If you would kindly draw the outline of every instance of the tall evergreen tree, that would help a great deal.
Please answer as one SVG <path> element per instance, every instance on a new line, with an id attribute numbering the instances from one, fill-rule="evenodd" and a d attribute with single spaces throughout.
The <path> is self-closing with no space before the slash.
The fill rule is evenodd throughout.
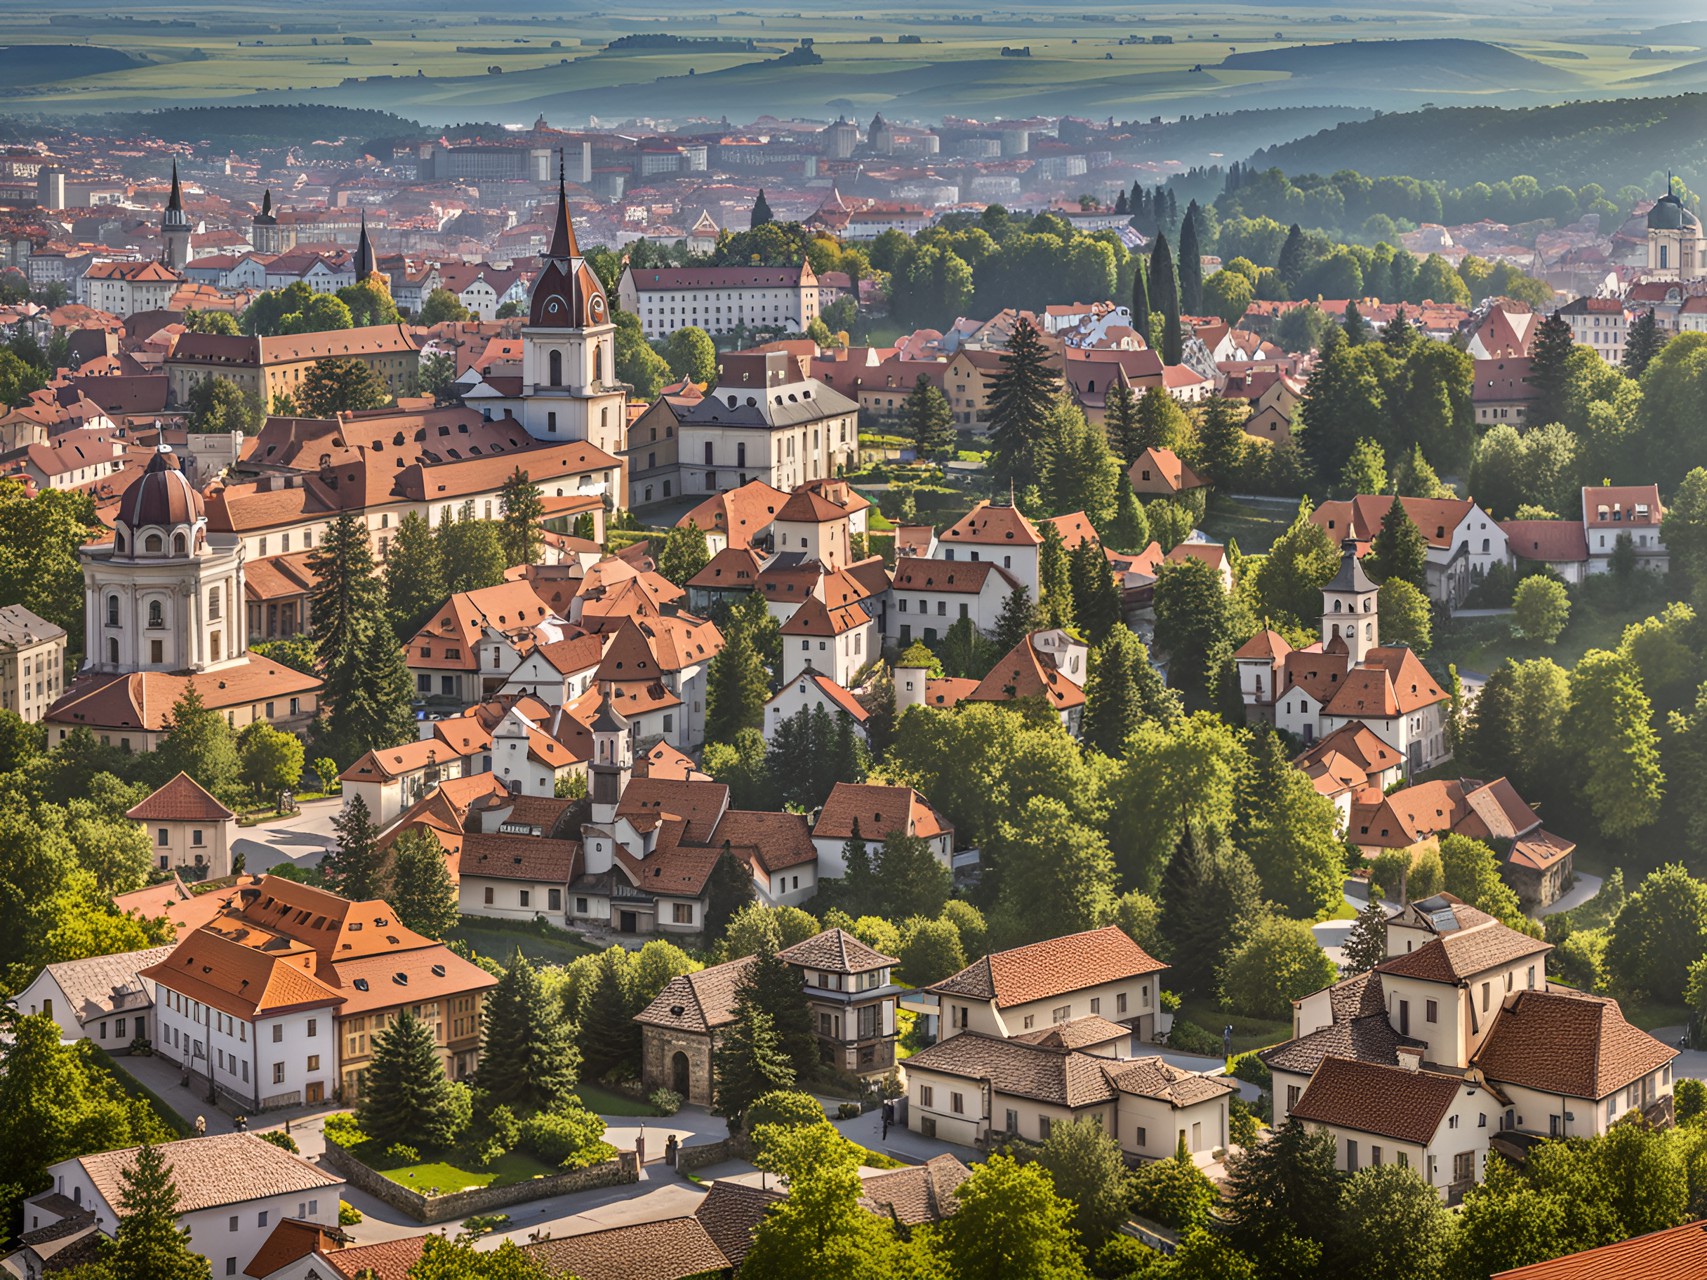
<path id="1" fill-rule="evenodd" d="M 751 872 L 744 863 L 732 854 L 727 840 L 707 884 L 707 900 L 703 928 L 705 940 L 710 943 L 721 939 L 735 913 L 756 898 L 756 890 Z"/>
<path id="2" fill-rule="evenodd" d="M 708 670 L 706 739 L 708 743 L 733 743 L 741 728 L 762 728 L 763 710 L 769 696 L 768 678 L 746 628 L 738 628 L 725 638 L 724 648 L 714 656 Z"/>
<path id="3" fill-rule="evenodd" d="M 1183 350 L 1180 290 L 1171 251 L 1165 234 L 1158 234 L 1151 255 L 1149 273 L 1150 300 L 1153 309 L 1162 314 L 1162 342 L 1161 357 L 1165 365 L 1179 365 Z"/>
<path id="4" fill-rule="evenodd" d="M 1008 594 L 996 624 L 994 647 L 998 658 L 1010 653 L 1024 638 L 1040 628 L 1043 620 L 1041 611 L 1031 597 L 1029 588 L 1023 583 L 1018 585 Z"/>
<path id="5" fill-rule="evenodd" d="M 1623 372 L 1631 378 L 1640 378 L 1664 344 L 1665 338 L 1657 326 L 1654 309 L 1650 308 L 1629 325 L 1621 365 Z"/>
<path id="6" fill-rule="evenodd" d="M 947 399 L 926 374 L 921 373 L 900 409 L 904 435 L 913 441 L 920 458 L 941 458 L 953 453 L 955 445 L 953 411 Z"/>
<path id="7" fill-rule="evenodd" d="M 1150 295 L 1145 262 L 1141 255 L 1134 254 L 1132 261 L 1133 278 L 1130 303 L 1133 331 L 1143 337 L 1149 333 L 1150 310 Z"/>
<path id="8" fill-rule="evenodd" d="M 873 759 L 880 760 L 886 755 L 894 734 L 897 716 L 894 681 L 891 669 L 887 664 L 882 664 L 868 686 L 863 702 L 868 712 L 866 727 L 867 739 Z"/>
<path id="9" fill-rule="evenodd" d="M 613 1072 L 633 1072 L 639 1064 L 642 1045 L 639 1025 L 632 1021 L 636 1010 L 627 955 L 618 946 L 601 953 L 595 965 L 593 980 L 580 1002 L 578 1034 L 582 1069 L 588 1078 L 598 1081 Z"/>
<path id="10" fill-rule="evenodd" d="M 1531 358 L 1529 383 L 1534 392 L 1528 420 L 1533 425 L 1540 426 L 1563 421 L 1567 412 L 1571 377 L 1568 362 L 1574 346 L 1574 339 L 1568 322 L 1556 310 L 1537 327 Z"/>
<path id="11" fill-rule="evenodd" d="M 1343 329 L 1346 343 L 1351 346 L 1357 346 L 1369 339 L 1369 329 L 1367 324 L 1362 317 L 1355 298 L 1350 298 L 1347 302 L 1343 324 Z"/>
<path id="12" fill-rule="evenodd" d="M 1251 744 L 1251 765 L 1241 781 L 1236 841 L 1255 866 L 1265 899 L 1278 903 L 1290 917 L 1311 919 L 1330 911 L 1342 902 L 1347 850 L 1339 834 L 1336 809 L 1292 763 L 1273 727 L 1259 724 Z"/>
<path id="13" fill-rule="evenodd" d="M 452 1082 L 446 1076 L 431 1030 L 404 1006 L 385 1030 L 374 1035 L 372 1059 L 357 1108 L 361 1129 L 384 1146 L 399 1143 L 444 1147 L 454 1141 L 468 1118 L 462 1114 Z"/>
<path id="14" fill-rule="evenodd" d="M 478 1081 L 490 1105 L 505 1105 L 516 1111 L 551 1111 L 573 1094 L 580 1059 L 561 1011 L 547 998 L 537 971 L 524 954 L 517 948 L 503 977 L 486 1000 Z"/>
<path id="15" fill-rule="evenodd" d="M 392 845 L 385 899 L 406 927 L 427 937 L 437 939 L 456 926 L 459 918 L 457 888 L 449 873 L 444 851 L 437 838 L 423 829 L 413 828 L 400 834 Z"/>
<path id="16" fill-rule="evenodd" d="M 1200 411 L 1198 424 L 1201 470 L 1214 484 L 1226 487 L 1236 484 L 1244 472 L 1245 459 L 1250 446 L 1250 439 L 1244 427 L 1249 411 L 1234 400 L 1220 396 L 1212 396 Z"/>
<path id="17" fill-rule="evenodd" d="M 545 512 L 540 489 L 530 481 L 529 475 L 518 467 L 504 483 L 499 494 L 501 516 L 499 536 L 507 566 L 531 565 L 537 559 L 542 542 L 541 525 Z"/>
<path id="18" fill-rule="evenodd" d="M 326 855 L 321 865 L 327 885 L 335 892 L 352 901 L 368 901 L 379 897 L 381 885 L 381 857 L 377 849 L 378 832 L 366 803 L 358 793 L 350 797 L 332 823 L 338 842 L 337 848 Z"/>
<path id="19" fill-rule="evenodd" d="M 891 919 L 900 919 L 912 913 L 934 918 L 942 912 L 952 888 L 952 876 L 925 840 L 898 829 L 885 836 L 874 871 L 874 880 L 877 890 L 876 913 Z"/>
<path id="20" fill-rule="evenodd" d="M 1427 542 L 1396 494 L 1371 545 L 1370 568 L 1381 582 L 1396 577 L 1427 593 Z"/>
<path id="21" fill-rule="evenodd" d="M 326 732 L 322 736 L 333 758 L 348 765 L 369 749 L 397 746 L 417 736 L 410 706 L 414 688 L 389 618 L 382 585 L 376 577 L 365 524 L 346 512 L 333 521 L 307 563 L 317 582 L 311 594 L 310 635 L 324 684 L 323 697 Z"/>
<path id="22" fill-rule="evenodd" d="M 398 644 L 406 644 L 449 595 L 441 544 L 422 516 L 412 510 L 402 517 L 388 554 L 385 579 L 388 615 Z"/>
<path id="23" fill-rule="evenodd" d="M 766 198 L 765 191 L 761 188 L 758 193 L 750 215 L 750 228 L 755 229 L 775 221 L 774 216 Z"/>
<path id="24" fill-rule="evenodd" d="M 1111 567 L 1100 545 L 1087 537 L 1069 554 L 1069 574 L 1072 588 L 1074 619 L 1089 643 L 1098 644 L 1112 631 L 1121 626 L 1123 609 L 1119 586 L 1115 584 Z"/>
<path id="25" fill-rule="evenodd" d="M 845 868 L 842 885 L 842 892 L 845 909 L 855 917 L 875 912 L 878 893 L 874 865 L 867 843 L 861 832 L 859 820 L 855 815 L 849 837 L 842 847 L 842 856 Z"/>
<path id="26" fill-rule="evenodd" d="M 1230 1171 L 1227 1223 L 1232 1242 L 1250 1257 L 1268 1257 L 1271 1265 L 1263 1274 L 1290 1277 L 1314 1275 L 1323 1244 L 1330 1239 L 1339 1221 L 1339 1196 L 1342 1177 L 1336 1170 L 1336 1145 L 1332 1133 L 1307 1131 L 1299 1121 L 1289 1120 L 1270 1140 L 1248 1150 Z"/>
<path id="27" fill-rule="evenodd" d="M 1136 681 L 1135 664 L 1147 660 L 1142 643 L 1130 628 L 1118 627 L 1091 651 L 1085 687 L 1086 704 L 1083 723 L 1083 740 L 1112 758 L 1119 758 L 1127 739 L 1142 721 L 1143 713 Z"/>
<path id="28" fill-rule="evenodd" d="M 1189 203 L 1180 231 L 1178 272 L 1180 309 L 1186 314 L 1195 316 L 1202 314 L 1203 290 L 1202 258 L 1199 243 L 1199 221 L 1201 214 L 1196 200 Z"/>
<path id="29" fill-rule="evenodd" d="M 1050 627 L 1063 628 L 1073 626 L 1074 608 L 1069 558 L 1057 527 L 1052 523 L 1046 523 L 1042 526 L 1039 553 L 1039 581 L 1041 598 L 1040 605 L 1044 618 Z"/>
<path id="30" fill-rule="evenodd" d="M 1037 329 L 1024 317 L 1017 322 L 1001 359 L 1001 370 L 989 379 L 989 409 L 992 470 L 997 481 L 1009 481 L 1021 488 L 1038 483 L 1046 419 L 1053 405 L 1059 384 Z"/>
<path id="31" fill-rule="evenodd" d="M 738 1000 L 734 1012 L 734 1022 L 724 1030 L 712 1050 L 715 1091 L 712 1112 L 727 1119 L 732 1132 L 739 1130 L 752 1103 L 765 1094 L 792 1086 L 797 1078 L 791 1058 L 784 1049 L 773 1018 L 752 1000 Z"/>
<path id="32" fill-rule="evenodd" d="M 1307 250 L 1304 235 L 1299 225 L 1295 223 L 1290 226 L 1278 257 L 1277 272 L 1291 299 L 1297 300 L 1307 265 Z"/>
<path id="33" fill-rule="evenodd" d="M 1373 897 L 1358 914 L 1343 949 L 1347 975 L 1354 975 L 1368 972 L 1387 958 L 1386 945 L 1386 913 L 1378 899 Z"/>
<path id="34" fill-rule="evenodd" d="M 1127 191 L 1123 188 L 1117 194 L 1116 201 L 1113 212 L 1117 216 L 1130 214 L 1130 210 L 1128 201 Z"/>
<path id="35" fill-rule="evenodd" d="M 495 522 L 477 518 L 472 500 L 463 504 L 459 516 L 454 517 L 448 505 L 443 509 L 435 533 L 440 549 L 447 593 L 462 593 L 502 583 L 507 565 Z"/>
<path id="36" fill-rule="evenodd" d="M 1130 483 L 1124 480 L 1117 494 L 1115 518 L 1105 542 L 1116 551 L 1134 553 L 1142 551 L 1151 542 L 1147 518 Z"/>
<path id="37" fill-rule="evenodd" d="M 760 946 L 736 984 L 736 1012 L 745 1004 L 759 1009 L 769 1018 L 778 1038 L 776 1043 L 791 1064 L 795 1078 L 804 1078 L 813 1072 L 818 1061 L 818 1048 L 810 1010 L 805 998 L 803 983 L 798 973 L 778 957 L 776 950 L 766 944 Z"/>
<path id="38" fill-rule="evenodd" d="M 161 1148 L 147 1143 L 137 1150 L 134 1160 L 122 1171 L 117 1227 L 112 1243 L 101 1251 L 100 1262 L 112 1276 L 146 1280 L 207 1280 L 211 1273 L 208 1259 L 190 1248 L 191 1233 L 178 1225 L 181 1197 L 173 1176 L 174 1171 Z"/>
<path id="39" fill-rule="evenodd" d="M 1107 394 L 1105 402 L 1105 427 L 1108 433 L 1111 446 L 1124 468 L 1130 467 L 1144 447 L 1140 441 L 1139 402 L 1125 378 L 1121 376 Z"/>
<path id="40" fill-rule="evenodd" d="M 1404 307 L 1400 304 L 1392 318 L 1383 328 L 1381 339 L 1383 348 L 1397 361 L 1403 362 L 1417 342 L 1421 340 L 1416 330 L 1409 321 Z"/>
<path id="41" fill-rule="evenodd" d="M 1248 859 L 1221 838 L 1188 825 L 1164 871 L 1161 889 L 1163 908 L 1162 929 L 1169 946 L 1173 982 L 1186 992 L 1203 996 L 1214 991 L 1218 967 L 1260 911 L 1260 883 Z"/>

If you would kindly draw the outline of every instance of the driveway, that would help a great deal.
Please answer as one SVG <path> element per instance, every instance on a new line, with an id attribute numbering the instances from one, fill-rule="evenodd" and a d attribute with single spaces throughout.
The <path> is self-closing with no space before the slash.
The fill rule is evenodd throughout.
<path id="1" fill-rule="evenodd" d="M 1575 878 L 1575 882 L 1570 890 L 1552 903 L 1535 911 L 1536 917 L 1544 917 L 1570 910 L 1587 902 L 1596 896 L 1602 887 L 1602 878 L 1585 873 L 1578 873 Z"/>
<path id="2" fill-rule="evenodd" d="M 234 854 L 242 853 L 248 872 L 262 872 L 282 863 L 289 863 L 301 869 L 316 866 L 324 854 L 337 845 L 332 823 L 341 810 L 341 799 L 337 797 L 302 802 L 298 813 L 274 821 L 240 829 L 232 848 Z"/>

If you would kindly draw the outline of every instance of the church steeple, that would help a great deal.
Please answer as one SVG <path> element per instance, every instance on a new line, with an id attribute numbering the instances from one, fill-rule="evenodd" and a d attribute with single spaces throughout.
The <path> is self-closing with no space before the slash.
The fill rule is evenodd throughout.
<path id="1" fill-rule="evenodd" d="M 172 164 L 172 184 L 169 198 L 165 211 L 167 215 L 177 214 L 181 218 L 183 214 L 180 181 L 175 158 Z"/>
<path id="2" fill-rule="evenodd" d="M 191 232 L 191 224 L 183 209 L 180 180 L 175 158 L 172 167 L 172 187 L 160 224 L 164 265 L 174 270 L 181 270 L 189 260 Z"/>
<path id="3" fill-rule="evenodd" d="M 548 259 L 566 260 L 580 256 L 567 204 L 563 151 L 559 150 L 559 189 L 555 223 L 551 243 L 546 255 Z"/>
<path id="4" fill-rule="evenodd" d="M 355 276 L 358 283 L 364 281 L 376 271 L 375 257 L 368 234 L 364 209 L 361 216 L 360 235 L 355 258 Z"/>
<path id="5" fill-rule="evenodd" d="M 263 202 L 259 217 L 264 220 L 272 217 L 272 204 L 270 188 L 264 190 Z"/>

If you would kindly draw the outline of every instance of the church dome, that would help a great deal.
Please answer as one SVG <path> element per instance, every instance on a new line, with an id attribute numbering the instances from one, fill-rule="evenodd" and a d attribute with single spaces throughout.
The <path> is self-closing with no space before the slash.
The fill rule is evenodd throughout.
<path id="1" fill-rule="evenodd" d="M 193 525 L 204 518 L 203 500 L 184 475 L 178 458 L 168 445 L 161 445 L 138 480 L 127 489 L 121 500 L 117 521 L 131 530 L 149 526 L 165 527 Z"/>
<path id="2" fill-rule="evenodd" d="M 1682 202 L 1673 194 L 1668 193 L 1657 200 L 1647 216 L 1647 226 L 1651 229 L 1662 230 L 1699 229 L 1701 224 L 1698 218 L 1683 206 Z"/>

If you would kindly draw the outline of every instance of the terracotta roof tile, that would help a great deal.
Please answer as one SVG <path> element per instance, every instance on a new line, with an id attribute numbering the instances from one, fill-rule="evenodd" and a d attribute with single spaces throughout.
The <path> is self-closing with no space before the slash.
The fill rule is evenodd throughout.
<path id="1" fill-rule="evenodd" d="M 940 1221 L 957 1211 L 956 1189 L 970 1176 L 970 1169 L 952 1154 L 934 1156 L 924 1164 L 876 1174 L 864 1179 L 860 1204 L 867 1210 L 891 1218 L 905 1227 Z"/>
<path id="2" fill-rule="evenodd" d="M 1625 1021 L 1617 1001 L 1560 990 L 1520 991 L 1505 1001 L 1487 1038 L 1472 1059 L 1491 1081 L 1534 1089 L 1544 1093 L 1598 1101 L 1656 1071 L 1677 1056 L 1677 1051 Z"/>
<path id="3" fill-rule="evenodd" d="M 908 1060 L 908 1071 L 931 1071 L 968 1080 L 990 1080 L 995 1092 L 1076 1108 L 1114 1101 L 1117 1092 L 1104 1073 L 1105 1061 L 1087 1054 L 1035 1045 L 965 1030 L 923 1050 Z"/>
<path id="4" fill-rule="evenodd" d="M 899 963 L 898 959 L 881 954 L 841 928 L 831 928 L 779 952 L 779 957 L 789 964 L 826 972 L 849 974 L 861 973 Z"/>
<path id="5" fill-rule="evenodd" d="M 909 787 L 872 784 L 836 783 L 819 812 L 812 833 L 814 838 L 844 840 L 852 836 L 854 821 L 858 820 L 861 836 L 868 841 L 880 841 L 897 831 L 924 839 L 932 839 L 950 830 L 943 818 L 919 793 Z"/>
<path id="6" fill-rule="evenodd" d="M 419 1260 L 424 1249 L 426 1236 L 422 1235 L 345 1248 L 327 1255 L 327 1261 L 340 1275 L 350 1280 L 406 1280 L 409 1269 Z"/>
<path id="7" fill-rule="evenodd" d="M 731 1264 L 739 1268 L 751 1247 L 754 1232 L 769 1210 L 786 1198 L 780 1191 L 721 1180 L 712 1183 L 708 1193 L 694 1210 L 694 1215 Z"/>
<path id="8" fill-rule="evenodd" d="M 1094 986 L 1163 970 L 1169 966 L 1149 955 L 1116 926 L 1100 928 L 990 954 L 928 990 L 938 993 L 995 1000 L 1002 1009 Z"/>
<path id="9" fill-rule="evenodd" d="M 705 1273 L 725 1271 L 730 1263 L 696 1216 L 682 1217 L 616 1227 L 577 1235 L 557 1238 L 522 1247 L 539 1263 L 552 1272 L 575 1276 L 579 1280 L 680 1280 Z"/>
<path id="10" fill-rule="evenodd" d="M 140 821 L 195 821 L 222 822 L 235 816 L 233 812 L 222 804 L 184 772 L 180 771 L 169 781 L 126 813 L 127 817 Z"/>
<path id="11" fill-rule="evenodd" d="M 1453 984 L 1498 966 L 1512 963 L 1524 957 L 1552 950 L 1551 944 L 1515 931 L 1497 921 L 1469 930 L 1443 935 L 1409 953 L 1385 961 L 1376 967 L 1378 972 L 1427 981 Z"/>
<path id="12" fill-rule="evenodd" d="M 1613 1276 L 1626 1280 L 1697 1280 L 1707 1273 L 1707 1229 L 1698 1221 L 1575 1254 L 1495 1274 L 1490 1280 L 1610 1280 Z"/>
<path id="13" fill-rule="evenodd" d="M 652 1002 L 634 1020 L 645 1024 L 693 1032 L 706 1032 L 733 1022 L 737 986 L 753 958 L 742 958 L 671 979 Z"/>
<path id="14" fill-rule="evenodd" d="M 1330 1056 L 1323 1060 L 1290 1113 L 1292 1117 L 1420 1145 L 1431 1143 L 1465 1082 L 1457 1077 Z"/>
<path id="15" fill-rule="evenodd" d="M 342 1185 L 343 1180 L 326 1173 L 304 1159 L 286 1152 L 252 1133 L 237 1133 L 179 1140 L 160 1147 L 178 1188 L 180 1215 L 272 1195 L 324 1190 Z M 119 1207 L 123 1172 L 133 1164 L 138 1149 L 134 1147 L 81 1156 L 78 1160 L 93 1186 L 110 1207 Z"/>

